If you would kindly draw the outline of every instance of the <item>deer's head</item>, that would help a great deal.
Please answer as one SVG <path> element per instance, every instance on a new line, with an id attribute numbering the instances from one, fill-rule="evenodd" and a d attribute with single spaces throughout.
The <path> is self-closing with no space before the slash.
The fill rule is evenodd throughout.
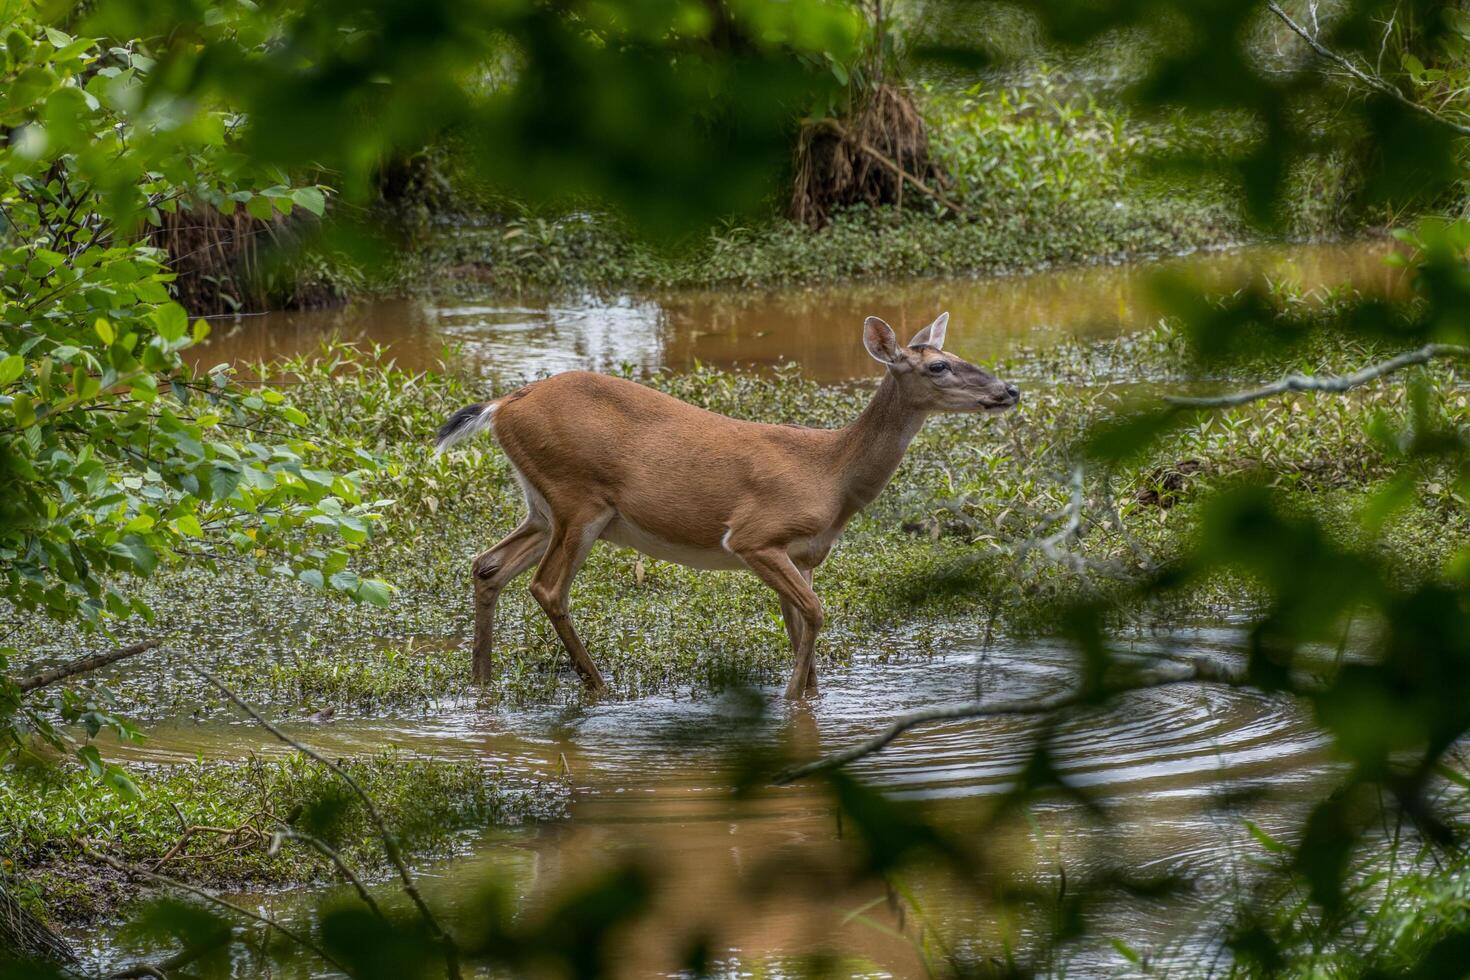
<path id="1" fill-rule="evenodd" d="M 1015 385 L 1003 382 L 981 368 L 942 350 L 950 314 L 944 312 L 931 324 L 918 332 L 906 346 L 901 346 L 892 328 L 879 317 L 869 316 L 864 323 L 864 346 L 872 357 L 887 367 L 906 402 L 919 409 L 934 412 L 1002 412 L 1017 404 L 1021 395 Z"/>

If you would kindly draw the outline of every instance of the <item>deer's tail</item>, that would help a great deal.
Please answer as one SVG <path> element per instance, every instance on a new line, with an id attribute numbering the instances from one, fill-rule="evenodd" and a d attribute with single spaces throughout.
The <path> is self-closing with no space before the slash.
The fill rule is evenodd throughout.
<path id="1" fill-rule="evenodd" d="M 499 406 L 499 400 L 469 405 L 456 411 L 438 430 L 436 441 L 436 453 L 442 453 L 454 445 L 472 437 L 482 431 L 488 429 L 493 429 L 494 416 Z"/>

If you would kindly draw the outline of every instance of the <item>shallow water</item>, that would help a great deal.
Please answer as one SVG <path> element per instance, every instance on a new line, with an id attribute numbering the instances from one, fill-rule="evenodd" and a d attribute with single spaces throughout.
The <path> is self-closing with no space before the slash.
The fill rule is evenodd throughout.
<path id="1" fill-rule="evenodd" d="M 1373 294 L 1402 289 L 1402 271 L 1382 264 L 1393 245 L 1383 239 L 1350 243 L 1255 247 L 1174 258 L 1161 262 L 1060 269 L 1019 276 L 779 289 L 688 291 L 553 303 L 457 300 L 452 302 L 402 301 L 366 304 L 339 311 L 279 313 L 214 322 L 212 337 L 195 357 L 204 366 L 227 361 L 258 360 L 314 351 L 328 337 L 384 346 L 404 367 L 433 368 L 444 360 L 477 374 L 511 379 L 572 369 L 690 369 L 693 365 L 769 367 L 795 361 L 805 376 L 829 383 L 871 376 L 877 370 L 860 345 L 861 323 L 868 314 L 883 316 L 906 338 L 946 309 L 952 314 L 946 348 L 973 360 L 994 360 L 1018 349 L 1076 337 L 1103 338 L 1147 326 L 1160 315 L 1149 284 L 1159 272 L 1188 273 L 1217 290 L 1232 289 L 1261 274 L 1309 288 L 1350 284 Z"/>
<path id="2" fill-rule="evenodd" d="M 940 869 L 920 870 L 904 883 L 919 896 L 927 916 L 891 906 L 879 884 L 853 885 L 835 873 L 852 853 L 828 797 L 814 784 L 767 789 L 748 799 L 733 795 L 727 765 L 751 743 L 779 744 L 802 760 L 869 738 L 903 710 L 970 700 L 978 691 L 1000 702 L 1066 692 L 1076 677 L 1071 653 L 1054 644 L 981 647 L 962 643 L 945 658 L 860 663 L 824 676 L 821 693 L 809 706 L 789 708 L 771 687 L 759 696 L 657 697 L 630 702 L 498 712 L 464 708 L 428 718 L 294 725 L 293 734 L 333 754 L 373 751 L 387 744 L 442 758 L 472 759 L 522 781 L 570 776 L 572 803 L 569 821 L 486 833 L 467 856 L 429 866 L 425 888 L 454 910 L 487 873 L 508 880 L 533 910 L 561 889 L 633 854 L 653 857 L 662 879 L 655 921 L 619 943 L 616 959 L 623 976 L 672 973 L 689 936 L 706 930 L 729 976 L 757 967 L 782 976 L 781 964 L 824 949 L 862 958 L 861 974 L 911 976 L 923 971 L 915 944 L 924 923 L 950 942 L 983 954 L 993 925 L 964 883 Z M 1051 742 L 1064 777 L 1110 810 L 1111 826 L 1092 822 L 1077 803 L 1059 799 L 1036 806 L 1032 822 L 1005 826 L 983 844 L 989 866 L 1045 882 L 1062 866 L 1072 882 L 1119 867 L 1149 876 L 1180 875 L 1200 883 L 1194 895 L 1165 907 L 1134 900 L 1110 906 L 1096 926 L 1099 939 L 1068 954 L 1072 973 L 1128 966 L 1107 940 L 1116 937 L 1165 959 L 1196 961 L 1218 937 L 1210 922 L 1219 899 L 1256 849 L 1243 828 L 1247 816 L 1271 833 L 1286 832 L 1332 767 L 1319 734 L 1296 706 L 1249 691 L 1186 685 L 1134 693 L 1108 711 L 1065 723 Z M 927 802 L 940 826 L 963 837 L 980 828 L 996 798 L 1012 787 L 1031 747 L 1035 724 L 1022 717 L 939 724 L 913 732 L 851 770 L 896 798 Z M 246 725 L 174 723 L 155 727 L 147 741 L 118 754 L 159 762 L 281 751 L 264 733 Z M 1232 664 L 1241 641 L 1237 632 L 1219 628 L 1134 644 L 1131 653 L 1169 667 L 1183 654 Z M 290 918 L 318 891 L 237 897 Z M 758 898 L 751 888 L 774 868 L 782 887 Z M 1264 794 L 1247 805 L 1237 800 L 1248 789 Z M 770 712 L 751 717 L 750 704 L 763 704 Z"/>

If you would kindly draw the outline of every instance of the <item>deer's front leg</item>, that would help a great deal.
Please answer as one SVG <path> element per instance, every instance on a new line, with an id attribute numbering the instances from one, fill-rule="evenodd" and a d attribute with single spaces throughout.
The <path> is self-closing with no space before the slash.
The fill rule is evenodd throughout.
<path id="1" fill-rule="evenodd" d="M 784 548 L 768 548 L 756 550 L 738 550 L 732 547 L 749 568 L 779 595 L 783 602 L 783 614 L 788 603 L 801 621 L 799 635 L 792 637 L 795 656 L 793 671 L 785 695 L 792 699 L 800 698 L 806 691 L 809 680 L 815 685 L 815 640 L 823 622 L 823 613 L 820 601 L 812 589 L 806 576 L 797 568 Z M 788 618 L 788 635 L 796 633 Z"/>
<path id="2" fill-rule="evenodd" d="M 472 660 L 472 675 L 474 683 L 483 684 L 491 681 L 493 672 L 493 638 L 495 613 L 500 593 L 513 579 L 539 560 L 546 549 L 549 537 L 548 528 L 528 520 L 494 546 L 476 557 L 471 565 L 475 599 L 475 631 Z"/>

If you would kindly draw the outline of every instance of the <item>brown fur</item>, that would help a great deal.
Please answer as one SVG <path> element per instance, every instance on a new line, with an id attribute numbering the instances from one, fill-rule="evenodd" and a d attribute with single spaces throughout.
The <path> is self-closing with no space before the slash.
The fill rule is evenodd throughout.
<path id="1" fill-rule="evenodd" d="M 540 561 L 531 587 L 590 688 L 602 688 L 602 679 L 573 628 L 566 603 L 571 581 L 596 539 L 609 539 L 698 567 L 743 567 L 755 573 L 778 594 L 797 660 L 786 694 L 794 698 L 815 685 L 814 642 L 822 623 L 822 607 L 811 587 L 811 576 L 851 517 L 879 494 L 895 472 L 912 437 L 932 412 L 998 411 L 1016 404 L 1015 389 L 941 349 L 947 314 L 901 348 L 886 323 L 869 317 L 864 344 L 889 370 L 870 403 L 853 423 L 837 431 L 764 424 L 723 417 L 630 381 L 584 372 L 570 372 L 539 381 L 494 404 L 494 434 L 525 485 L 531 513 L 519 529 L 474 560 L 477 604 L 475 678 L 488 682 L 492 664 L 494 612 L 499 593 L 514 576 Z"/>

